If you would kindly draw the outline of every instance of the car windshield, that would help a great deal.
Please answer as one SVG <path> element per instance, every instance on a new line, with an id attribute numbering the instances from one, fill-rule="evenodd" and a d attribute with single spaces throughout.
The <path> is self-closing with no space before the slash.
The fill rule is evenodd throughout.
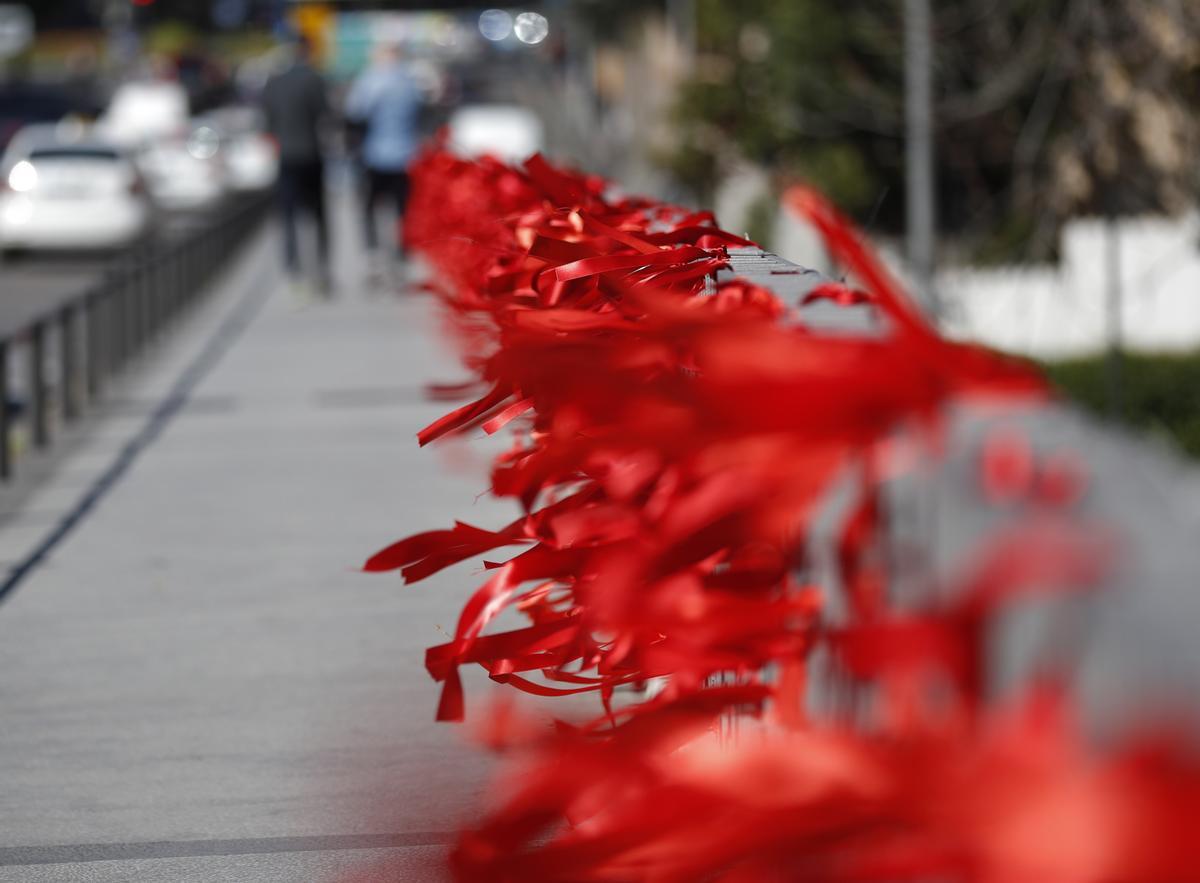
<path id="1" fill-rule="evenodd" d="M 101 146 L 51 146 L 31 149 L 29 156 L 30 160 L 51 159 L 86 159 L 109 160 L 115 161 L 119 158 L 117 152 L 113 149 Z"/>

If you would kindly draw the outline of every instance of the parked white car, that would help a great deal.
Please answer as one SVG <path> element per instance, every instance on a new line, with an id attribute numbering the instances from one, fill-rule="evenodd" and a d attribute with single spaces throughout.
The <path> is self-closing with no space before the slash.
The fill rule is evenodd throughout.
<path id="1" fill-rule="evenodd" d="M 196 119 L 196 124 L 210 126 L 221 135 L 220 147 L 227 185 L 234 192 L 251 192 L 266 189 L 273 185 L 278 174 L 278 152 L 274 142 L 266 133 L 264 116 L 257 108 L 246 106 L 231 106 L 214 110 Z"/>
<path id="2" fill-rule="evenodd" d="M 108 107 L 97 123 L 99 129 L 110 141 L 129 147 L 135 147 L 157 139 L 174 134 L 187 126 L 189 115 L 189 106 L 186 91 L 178 82 L 162 79 L 144 79 L 125 82 L 116 89 Z"/>
<path id="3" fill-rule="evenodd" d="M 151 195 L 157 204 L 166 209 L 178 211 L 200 210 L 215 206 L 227 193 L 225 158 L 222 151 L 222 136 L 213 126 L 205 124 L 190 124 L 180 130 L 154 138 L 143 145 L 138 154 L 138 164 L 146 179 Z"/>
<path id="4" fill-rule="evenodd" d="M 509 163 L 520 163 L 543 148 L 544 135 L 541 121 L 531 110 L 517 105 L 497 104 L 463 105 L 453 112 L 448 123 L 450 148 L 465 158 L 476 158 L 483 155 L 490 155 Z"/>
<path id="5" fill-rule="evenodd" d="M 142 177 L 132 158 L 122 147 L 96 136 L 82 125 L 32 125 L 17 132 L 0 162 L 0 252 L 18 249 L 114 249 L 131 245 L 148 233 L 152 222 L 152 206 Z"/>

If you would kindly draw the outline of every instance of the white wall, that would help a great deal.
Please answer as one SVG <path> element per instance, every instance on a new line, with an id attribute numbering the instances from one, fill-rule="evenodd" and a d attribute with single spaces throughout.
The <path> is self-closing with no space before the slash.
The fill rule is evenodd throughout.
<path id="1" fill-rule="evenodd" d="M 977 341 L 1007 351 L 1043 358 L 1057 358 L 1094 353 L 1103 349 L 1107 341 L 1108 241 L 1103 220 L 1088 218 L 1071 222 L 1062 233 L 1060 264 L 948 269 L 939 274 L 939 294 L 944 306 L 943 327 L 950 336 Z M 1194 214 L 1178 219 L 1150 217 L 1121 220 L 1118 224 L 1123 305 L 1121 319 L 1123 344 L 1130 349 L 1148 351 L 1200 349 L 1200 216 Z M 818 263 L 808 226 L 781 211 L 775 238 L 776 247 L 783 258 L 827 271 L 831 268 Z M 880 251 L 900 277 L 906 275 L 894 249 L 883 246 Z"/>

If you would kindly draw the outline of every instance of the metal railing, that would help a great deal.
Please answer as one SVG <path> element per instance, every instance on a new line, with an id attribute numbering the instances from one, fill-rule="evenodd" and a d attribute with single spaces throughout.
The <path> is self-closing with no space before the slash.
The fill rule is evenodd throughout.
<path id="1" fill-rule="evenodd" d="M 229 264 L 266 217 L 271 197 L 262 194 L 246 198 L 202 221 L 175 241 L 144 246 L 115 258 L 90 288 L 64 298 L 53 298 L 43 306 L 0 330 L 0 461 L 0 481 L 11 481 L 19 454 L 14 443 L 14 430 L 23 423 L 33 450 L 47 450 L 60 428 L 77 420 L 90 405 L 101 400 L 108 385 L 191 307 L 216 274 Z M 12 363 L 27 364 L 23 383 L 12 389 Z"/>

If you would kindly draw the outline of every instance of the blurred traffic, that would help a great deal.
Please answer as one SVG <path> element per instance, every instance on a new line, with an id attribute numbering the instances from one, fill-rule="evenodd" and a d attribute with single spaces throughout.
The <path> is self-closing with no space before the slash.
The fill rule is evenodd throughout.
<path id="1" fill-rule="evenodd" d="M 6 149 L 2 163 L 3 187 L 0 191 L 0 254 L 5 256 L 17 249 L 114 248 L 132 245 L 145 237 L 150 229 L 154 207 L 135 154 L 83 124 L 30 124 L 18 131 Z"/>
<path id="2" fill-rule="evenodd" d="M 397 218 L 403 212 L 403 187 L 385 176 L 399 174 L 418 146 L 440 129 L 466 155 L 491 153 L 513 162 L 546 147 L 545 124 L 535 102 L 522 95 L 521 82 L 548 82 L 560 68 L 564 47 L 551 19 L 537 9 L 382 10 L 369 3 L 286 3 L 249 0 L 169 4 L 152 0 L 108 0 L 102 3 L 0 3 L 0 255 L 26 268 L 84 253 L 101 257 L 162 238 L 246 194 L 267 192 L 280 181 L 281 146 L 265 112 L 266 87 L 294 64 L 297 41 L 304 41 L 328 104 L 317 124 L 324 189 L 352 192 L 370 216 L 392 195 Z M 378 90 L 380 53 L 389 56 L 414 99 L 399 136 L 394 123 L 372 118 L 360 82 L 374 76 Z M 389 124 L 394 139 L 413 142 L 380 168 L 375 153 Z M 399 243 L 396 222 L 388 221 L 388 244 Z"/>
<path id="3" fill-rule="evenodd" d="M 112 251 L 148 242 L 171 231 L 176 214 L 212 211 L 237 194 L 266 190 L 274 184 L 278 163 L 275 148 L 264 131 L 262 116 L 253 105 L 223 105 L 193 115 L 188 93 L 174 74 L 160 66 L 153 78 L 132 79 L 117 86 L 98 114 L 83 113 L 69 100 L 49 106 L 35 100 L 8 104 L 5 144 L 0 169 L 0 254 L 10 258 L 16 254 L 70 251 Z M 24 84 L 8 94 L 36 95 L 37 87 Z"/>
<path id="4" fill-rule="evenodd" d="M 58 342 L 44 359 L 29 329 L 48 316 L 68 315 L 115 278 L 132 278 L 130 268 L 172 265 L 231 218 L 246 218 L 273 204 L 280 214 L 285 269 L 297 294 L 333 294 L 346 283 L 393 289 L 406 281 L 402 234 L 409 162 L 437 132 L 464 155 L 492 154 L 516 162 L 547 146 L 546 115 L 534 82 L 548 87 L 561 81 L 563 44 L 550 18 L 533 9 L 380 10 L 368 4 L 236 0 L 168 3 L 157 0 L 0 3 L 0 321 L 8 336 L 0 366 L 8 370 L 3 413 L 16 420 L 11 448 L 21 449 L 48 408 L 61 410 L 66 400 Z M 341 264 L 362 269 L 362 278 L 334 280 L 330 251 L 348 249 L 364 256 Z M 46 390 L 48 404 L 30 409 L 33 388 Z"/>

